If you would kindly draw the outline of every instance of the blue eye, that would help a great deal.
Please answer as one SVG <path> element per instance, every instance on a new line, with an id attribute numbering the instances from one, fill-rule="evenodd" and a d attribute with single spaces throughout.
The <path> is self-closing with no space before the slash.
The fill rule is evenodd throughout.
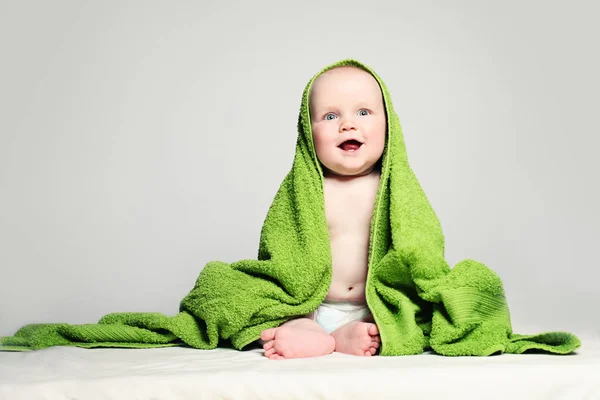
<path id="1" fill-rule="evenodd" d="M 359 110 L 359 115 L 363 116 L 368 115 L 370 114 L 368 110 L 364 109 L 360 109 L 362 110 Z"/>
<path id="2" fill-rule="evenodd" d="M 335 118 L 335 114 L 331 113 L 329 113 L 325 115 L 324 119 L 327 120 L 333 120 L 331 119 Z"/>

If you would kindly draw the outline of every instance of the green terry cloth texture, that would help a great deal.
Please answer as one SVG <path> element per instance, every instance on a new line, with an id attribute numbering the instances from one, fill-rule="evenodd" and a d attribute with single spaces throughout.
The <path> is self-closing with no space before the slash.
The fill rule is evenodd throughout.
<path id="1" fill-rule="evenodd" d="M 451 269 L 444 257 L 444 239 L 440 223 L 409 164 L 401 127 L 387 89 L 377 74 L 364 64 L 354 60 L 342 60 L 323 69 L 310 80 L 303 93 L 298 125 L 298 134 L 293 165 L 276 194 L 262 227 L 257 259 L 226 263 L 218 261 L 209 262 L 200 273 L 194 287 L 182 301 L 177 316 L 168 316 L 157 313 L 117 313 L 106 315 L 96 324 L 85 325 L 51 324 L 26 325 L 13 336 L 0 339 L 0 349 L 19 351 L 40 349 L 60 345 L 87 347 L 159 347 L 179 345 L 203 349 L 228 346 L 241 350 L 258 339 L 264 329 L 276 327 L 291 319 L 304 316 L 315 310 L 324 299 L 331 283 L 332 261 L 324 203 L 323 172 L 313 145 L 309 111 L 309 91 L 316 77 L 329 69 L 341 66 L 355 66 L 373 74 L 382 89 L 387 114 L 388 134 L 381 164 L 381 176 L 372 219 L 366 297 L 381 336 L 380 356 L 414 355 L 429 351 L 448 356 L 481 356 L 537 350 L 558 354 L 569 354 L 581 346 L 579 339 L 569 332 L 554 332 L 528 336 L 513 334 L 503 284 L 497 274 L 476 260 L 464 260 Z"/>

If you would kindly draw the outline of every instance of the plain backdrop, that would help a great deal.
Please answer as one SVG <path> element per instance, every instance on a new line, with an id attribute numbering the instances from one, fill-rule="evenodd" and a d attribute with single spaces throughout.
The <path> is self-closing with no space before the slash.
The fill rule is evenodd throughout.
<path id="1" fill-rule="evenodd" d="M 446 236 L 446 255 L 451 266 L 465 258 L 477 259 L 496 271 L 504 281 L 515 333 L 566 330 L 577 334 L 600 333 L 598 252 L 600 235 L 599 144 L 600 72 L 598 3 L 593 1 L 348 1 L 54 1 L 1 1 L 0 14 L 0 335 L 11 335 L 24 324 L 46 322 L 93 323 L 108 312 L 153 311 L 173 315 L 207 261 L 256 258 L 261 225 L 278 186 L 291 167 L 302 91 L 311 76 L 329 63 L 352 57 L 374 68 L 389 87 L 405 136 L 410 162 L 439 217 Z"/>

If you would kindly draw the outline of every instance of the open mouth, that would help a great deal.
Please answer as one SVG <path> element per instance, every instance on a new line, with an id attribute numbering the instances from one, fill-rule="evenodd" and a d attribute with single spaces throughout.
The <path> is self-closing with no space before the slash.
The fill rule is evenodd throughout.
<path id="1" fill-rule="evenodd" d="M 348 140 L 339 145 L 338 147 L 343 150 L 352 152 L 358 150 L 362 145 L 362 143 L 356 140 L 351 139 L 353 140 Z"/>

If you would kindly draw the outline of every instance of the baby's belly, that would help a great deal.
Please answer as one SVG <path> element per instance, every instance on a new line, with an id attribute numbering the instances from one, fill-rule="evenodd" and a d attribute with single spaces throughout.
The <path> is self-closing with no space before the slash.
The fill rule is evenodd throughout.
<path id="1" fill-rule="evenodd" d="M 332 259 L 333 263 L 332 280 L 327 299 L 337 301 L 365 301 L 365 288 L 367 272 L 368 254 L 368 238 L 362 238 L 361 235 L 357 236 L 346 235 L 345 237 L 331 238 Z"/>
<path id="2" fill-rule="evenodd" d="M 366 301 L 365 296 L 365 283 L 361 283 L 349 285 L 345 284 L 333 283 L 332 284 L 326 297 L 328 300 L 335 301 L 345 301 L 360 302 L 362 303 Z"/>

